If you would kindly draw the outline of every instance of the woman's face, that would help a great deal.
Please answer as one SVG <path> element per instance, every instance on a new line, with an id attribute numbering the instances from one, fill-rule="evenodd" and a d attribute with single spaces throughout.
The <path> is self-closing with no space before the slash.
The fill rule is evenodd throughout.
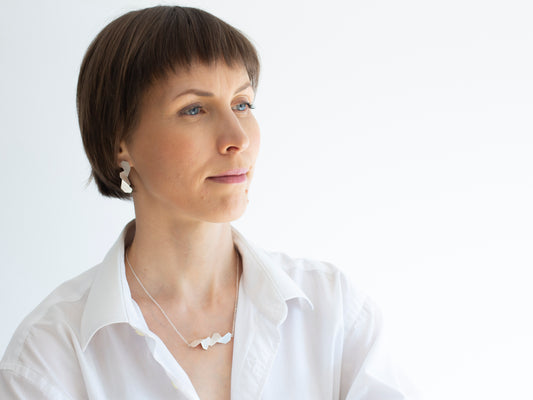
<path id="1" fill-rule="evenodd" d="M 259 149 L 260 137 L 258 125 L 249 107 L 254 102 L 254 92 L 247 73 L 244 67 L 228 67 L 224 62 L 211 65 L 195 64 L 187 71 L 171 74 L 167 79 L 159 81 L 146 93 L 141 105 L 139 122 L 128 142 L 122 142 L 118 159 L 128 161 L 131 166 L 130 180 L 134 187 L 134 201 L 137 214 L 156 213 L 164 217 L 172 216 L 181 219 L 214 222 L 227 222 L 240 218 L 247 205 L 247 195 Z"/>

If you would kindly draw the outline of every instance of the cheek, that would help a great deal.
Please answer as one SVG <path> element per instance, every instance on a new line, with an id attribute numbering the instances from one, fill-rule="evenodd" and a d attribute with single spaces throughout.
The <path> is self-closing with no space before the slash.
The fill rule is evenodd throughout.
<path id="1" fill-rule="evenodd" d="M 133 155 L 137 171 L 144 185 L 149 190 L 153 190 L 164 182 L 168 184 L 172 182 L 181 182 L 184 178 L 183 173 L 185 165 L 193 156 L 188 149 L 189 148 L 167 140 L 158 140 L 162 137 L 157 138 L 153 137 L 149 139 L 137 142 L 136 151 Z"/>
<path id="2" fill-rule="evenodd" d="M 151 161 L 154 165 L 161 164 L 169 167 L 178 168 L 180 165 L 185 166 L 191 166 L 191 161 L 198 157 L 199 148 L 194 141 L 188 139 L 186 135 L 173 134 L 162 137 L 147 143 L 145 143 L 145 149 Z"/>

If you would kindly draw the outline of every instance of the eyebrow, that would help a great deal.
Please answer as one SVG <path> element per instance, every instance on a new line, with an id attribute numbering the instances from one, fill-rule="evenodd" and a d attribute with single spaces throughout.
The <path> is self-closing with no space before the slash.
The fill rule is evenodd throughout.
<path id="1" fill-rule="evenodd" d="M 187 94 L 193 94 L 204 97 L 212 97 L 215 95 L 211 92 L 209 92 L 193 88 L 191 88 L 180 93 L 173 98 L 174 101 L 176 99 Z M 247 82 L 238 88 L 234 93 L 235 94 L 236 94 L 252 86 L 251 82 Z"/>

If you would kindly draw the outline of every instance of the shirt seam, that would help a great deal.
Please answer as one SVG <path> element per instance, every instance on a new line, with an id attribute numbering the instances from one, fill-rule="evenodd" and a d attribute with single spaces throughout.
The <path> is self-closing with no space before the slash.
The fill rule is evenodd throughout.
<path id="1" fill-rule="evenodd" d="M 8 372 L 12 374 L 16 377 L 20 378 L 27 382 L 34 388 L 44 395 L 55 395 L 59 394 L 66 399 L 73 400 L 75 399 L 69 395 L 51 382 L 39 373 L 28 367 L 16 363 L 8 362 L 0 362 L 0 371 Z"/>
<path id="2" fill-rule="evenodd" d="M 372 315 L 372 309 L 371 311 L 372 304 L 368 296 L 367 296 L 361 300 L 361 306 L 359 310 L 352 310 L 353 316 L 353 321 L 350 325 L 345 331 L 345 333 L 353 330 L 357 329 L 362 322 L 366 318 L 370 315 Z"/>

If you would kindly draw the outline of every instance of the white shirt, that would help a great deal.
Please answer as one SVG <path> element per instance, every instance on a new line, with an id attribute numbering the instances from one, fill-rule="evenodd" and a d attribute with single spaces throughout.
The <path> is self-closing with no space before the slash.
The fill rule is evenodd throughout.
<path id="1" fill-rule="evenodd" d="M 380 315 L 369 300 L 355 291 L 340 271 L 326 263 L 290 258 L 283 254 L 266 252 L 253 248 L 235 229 L 232 236 L 243 260 L 243 273 L 239 290 L 239 302 L 236 318 L 231 383 L 231 398 L 238 400 L 318 399 L 385 400 L 408 399 L 400 390 L 395 375 L 382 348 Z M 126 228 L 100 264 L 56 289 L 24 320 L 15 333 L 0 363 L 0 399 L 199 399 L 189 378 L 160 339 L 149 329 L 137 304 L 132 298 L 125 274 L 124 246 Z"/>

